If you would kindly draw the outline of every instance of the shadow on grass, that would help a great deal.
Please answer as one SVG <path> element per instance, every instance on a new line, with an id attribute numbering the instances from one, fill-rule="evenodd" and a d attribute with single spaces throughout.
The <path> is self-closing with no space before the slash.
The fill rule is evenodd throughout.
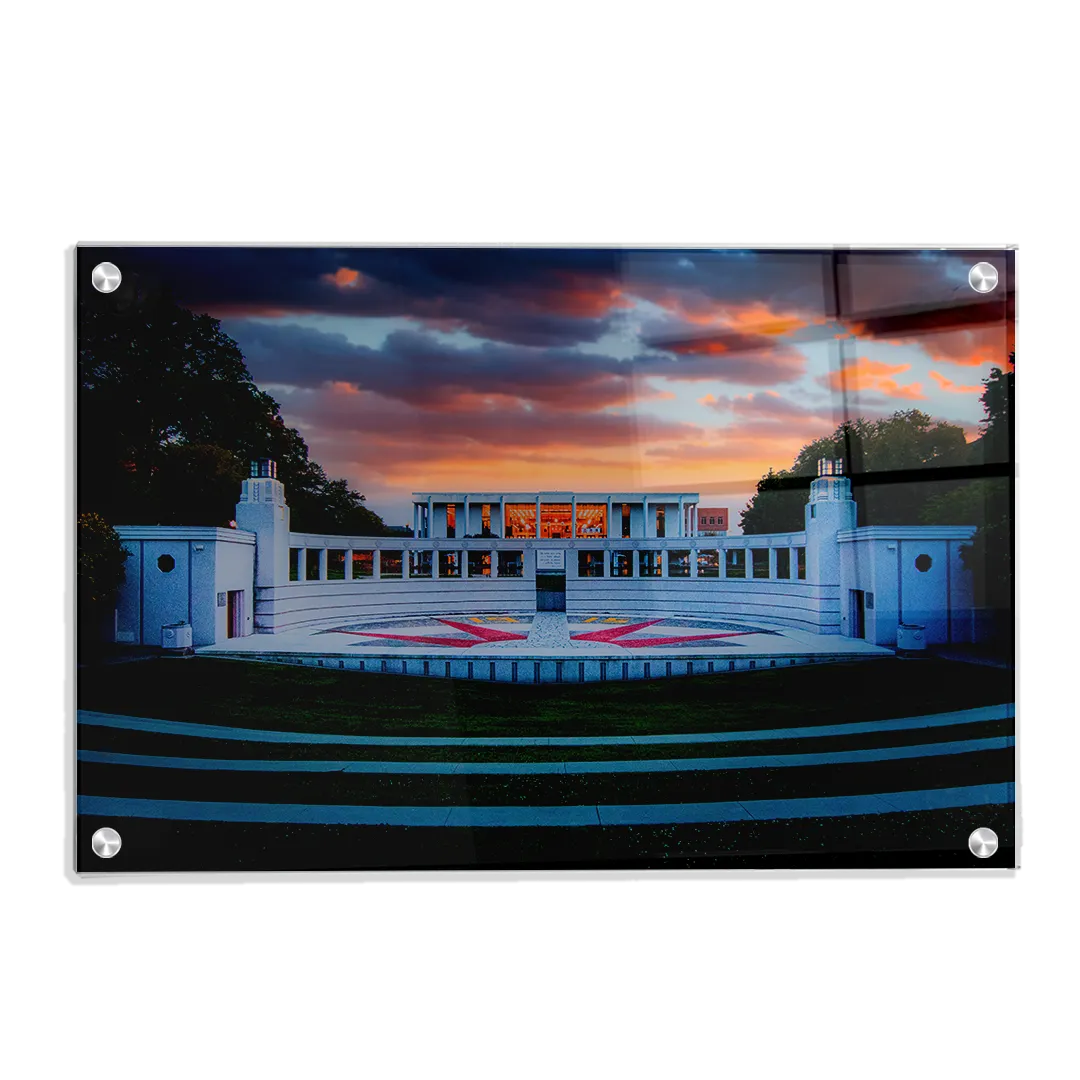
<path id="1" fill-rule="evenodd" d="M 938 659 L 910 663 L 894 658 L 710 676 L 694 676 L 646 681 L 533 686 L 327 670 L 195 657 L 187 660 L 161 659 L 80 668 L 78 675 L 78 706 L 82 709 L 228 726 L 356 734 L 528 736 L 696 732 L 817 725 L 927 714 L 1014 701 L 1013 672 Z"/>

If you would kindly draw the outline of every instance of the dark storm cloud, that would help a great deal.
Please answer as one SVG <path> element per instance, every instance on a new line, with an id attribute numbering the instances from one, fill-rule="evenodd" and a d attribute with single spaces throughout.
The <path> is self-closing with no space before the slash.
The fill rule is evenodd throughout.
<path id="1" fill-rule="evenodd" d="M 485 342 L 462 349 L 420 332 L 400 331 L 390 334 L 380 349 L 353 344 L 345 336 L 287 324 L 227 320 L 224 328 L 239 341 L 257 384 L 315 388 L 328 383 L 345 383 L 427 409 L 454 408 L 454 399 L 464 395 L 514 398 L 567 410 L 594 410 L 650 396 L 641 379 L 662 378 L 693 381 L 712 380 L 754 385 L 769 385 L 798 378 L 806 367 L 799 353 L 778 351 L 763 357 L 710 355 L 678 356 L 643 354 L 627 360 L 569 349 L 535 349 Z"/>
<path id="2" fill-rule="evenodd" d="M 673 323 L 644 338 L 669 351 L 686 352 L 775 348 L 777 341 L 727 340 L 724 317 L 750 306 L 772 313 L 800 315 L 825 337 L 834 276 L 829 252 L 504 248 L 176 248 L 119 248 L 101 253 L 140 272 L 148 282 L 167 287 L 183 305 L 219 316 L 318 313 L 364 317 L 403 317 L 446 329 L 463 329 L 480 339 L 539 347 L 565 347 L 599 340 L 639 298 L 668 311 Z M 980 324 L 1004 302 L 997 293 L 979 297 L 966 284 L 967 252 L 840 252 L 836 277 L 846 318 L 864 322 L 863 336 L 902 337 L 913 318 L 896 309 L 958 308 L 937 319 L 936 330 Z M 738 336 L 753 330 L 736 322 Z"/>

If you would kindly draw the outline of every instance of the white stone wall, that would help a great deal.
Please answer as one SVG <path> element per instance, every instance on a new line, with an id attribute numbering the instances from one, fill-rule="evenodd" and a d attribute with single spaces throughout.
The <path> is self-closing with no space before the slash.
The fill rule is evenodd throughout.
<path id="1" fill-rule="evenodd" d="M 132 553 L 125 566 L 126 580 L 118 592 L 116 611 L 116 642 L 160 646 L 162 626 L 183 621 L 192 625 L 194 646 L 220 643 L 228 637 L 227 606 L 218 606 L 218 594 L 237 590 L 244 594 L 245 635 L 254 632 L 255 535 L 238 530 L 190 527 L 120 526 L 117 531 L 125 548 Z M 157 563 L 163 555 L 173 559 L 173 569 L 164 572 Z"/>
<path id="2" fill-rule="evenodd" d="M 899 622 L 925 626 L 927 644 L 961 643 L 975 640 L 971 576 L 964 567 L 960 550 L 976 530 L 969 527 L 871 527 L 844 531 L 838 534 L 837 545 L 840 561 L 840 601 L 842 633 L 851 634 L 850 590 L 862 590 L 873 597 L 873 608 L 865 610 L 865 638 L 873 644 L 895 647 Z M 915 563 L 923 554 L 931 559 L 929 568 L 921 571 Z"/>

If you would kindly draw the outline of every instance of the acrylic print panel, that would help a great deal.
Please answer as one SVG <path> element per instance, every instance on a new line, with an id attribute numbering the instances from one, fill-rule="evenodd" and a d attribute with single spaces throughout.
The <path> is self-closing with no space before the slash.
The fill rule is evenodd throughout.
<path id="1" fill-rule="evenodd" d="M 1004 249 L 868 250 L 128 247 L 78 249 L 78 867 L 79 871 L 611 867 L 1001 867 L 1014 865 L 1013 484 L 1014 252 Z"/>

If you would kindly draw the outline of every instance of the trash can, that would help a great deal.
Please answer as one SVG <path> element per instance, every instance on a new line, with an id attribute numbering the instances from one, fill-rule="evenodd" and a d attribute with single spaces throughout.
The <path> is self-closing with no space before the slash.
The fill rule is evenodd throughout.
<path id="1" fill-rule="evenodd" d="M 897 651 L 903 653 L 925 652 L 926 644 L 925 625 L 900 623 L 897 630 Z"/>
<path id="2" fill-rule="evenodd" d="M 161 638 L 162 649 L 167 653 L 173 655 L 187 655 L 193 653 L 193 644 L 192 625 L 182 622 L 171 624 L 162 625 Z"/>

